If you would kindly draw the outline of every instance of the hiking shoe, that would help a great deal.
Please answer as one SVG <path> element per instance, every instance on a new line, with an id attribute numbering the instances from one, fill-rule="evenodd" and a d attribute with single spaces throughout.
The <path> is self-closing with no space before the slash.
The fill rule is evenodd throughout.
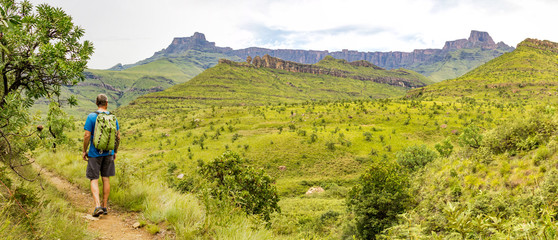
<path id="1" fill-rule="evenodd" d="M 94 217 L 100 217 L 98 216 L 104 213 L 104 212 L 102 208 L 100 207 L 96 207 L 94 210 L 93 214 L 91 215 Z"/>
<path id="2" fill-rule="evenodd" d="M 107 208 L 103 207 L 100 208 L 103 210 L 103 215 L 107 215 L 108 213 L 108 212 Z"/>

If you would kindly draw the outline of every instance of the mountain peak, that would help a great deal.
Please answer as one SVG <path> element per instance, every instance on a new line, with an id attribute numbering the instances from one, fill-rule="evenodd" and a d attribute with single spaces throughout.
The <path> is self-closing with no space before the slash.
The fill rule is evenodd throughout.
<path id="1" fill-rule="evenodd" d="M 215 42 L 211 42 L 207 41 L 205 35 L 202 33 L 196 32 L 190 37 L 180 37 L 174 38 L 171 44 L 165 49 L 155 54 L 161 53 L 166 54 L 174 54 L 181 53 L 188 50 L 197 50 L 201 51 L 208 50 L 214 52 L 225 52 L 233 50 L 227 47 L 224 48 L 215 46 Z"/>
<path id="2" fill-rule="evenodd" d="M 481 43 L 489 45 L 495 45 L 495 43 L 492 38 L 488 33 L 489 32 L 485 32 L 474 30 L 472 30 L 468 39 L 468 41 L 475 44 L 476 43 Z"/>
<path id="3" fill-rule="evenodd" d="M 200 40 L 205 41 L 206 41 L 205 35 L 203 33 L 195 32 L 193 36 L 191 38 Z"/>
<path id="4" fill-rule="evenodd" d="M 492 38 L 487 32 L 472 30 L 468 39 L 460 39 L 453 41 L 447 41 L 444 46 L 443 50 L 447 51 L 461 49 L 473 48 L 494 49 L 501 48 L 510 49 L 511 47 L 507 45 L 502 42 L 496 44 Z"/>

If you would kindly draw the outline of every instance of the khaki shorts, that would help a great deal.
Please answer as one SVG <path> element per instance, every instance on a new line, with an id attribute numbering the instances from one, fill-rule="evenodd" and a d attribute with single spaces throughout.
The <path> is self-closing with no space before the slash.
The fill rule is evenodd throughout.
<path id="1" fill-rule="evenodd" d="M 92 180 L 100 178 L 99 177 L 99 172 L 102 177 L 106 177 L 115 176 L 115 174 L 114 155 L 111 155 L 107 156 L 103 156 L 94 158 L 90 157 L 88 157 L 88 164 L 86 172 L 86 176 L 87 178 Z"/>

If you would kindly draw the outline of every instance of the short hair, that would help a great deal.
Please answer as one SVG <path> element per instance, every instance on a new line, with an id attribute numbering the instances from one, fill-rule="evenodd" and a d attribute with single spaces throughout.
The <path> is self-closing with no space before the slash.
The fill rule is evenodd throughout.
<path id="1" fill-rule="evenodd" d="M 99 94 L 96 99 L 96 105 L 99 106 L 106 106 L 108 102 L 108 97 L 104 94 Z"/>

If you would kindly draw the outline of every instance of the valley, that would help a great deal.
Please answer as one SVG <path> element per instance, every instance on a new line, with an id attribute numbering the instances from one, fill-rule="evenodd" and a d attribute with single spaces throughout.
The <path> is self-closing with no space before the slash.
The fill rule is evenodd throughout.
<path id="1" fill-rule="evenodd" d="M 117 182 L 120 188 L 113 199 L 115 203 L 143 213 L 148 220 L 170 225 L 179 236 L 196 236 L 202 238 L 219 238 L 292 239 L 308 238 L 327 239 L 347 239 L 357 234 L 358 215 L 347 209 L 347 204 L 371 167 L 383 162 L 396 162 L 404 166 L 414 166 L 402 172 L 411 181 L 407 187 L 412 197 L 395 222 L 375 237 L 382 239 L 421 239 L 463 237 L 499 239 L 503 238 L 526 239 L 552 233 L 552 207 L 555 166 L 558 162 L 556 153 L 557 129 L 553 79 L 556 43 L 527 39 L 513 52 L 503 55 L 459 78 L 434 84 L 412 71 L 387 71 L 368 63 L 351 63 L 329 57 L 314 65 L 298 65 L 267 56 L 247 62 L 223 61 L 189 81 L 166 90 L 145 95 L 114 111 L 122 123 L 122 134 L 125 140 L 117 167 Z M 200 163 L 207 163 L 230 150 L 247 160 L 247 164 L 268 174 L 274 179 L 281 211 L 272 214 L 269 228 L 256 216 L 246 216 L 239 209 L 219 208 L 203 199 L 204 180 L 199 173 Z M 60 174 L 76 180 L 81 178 L 69 148 L 63 161 L 54 161 L 54 154 L 46 153 L 38 157 L 40 163 L 60 170 Z M 434 156 L 425 162 L 407 163 L 406 155 L 418 148 Z M 164 205 L 166 197 L 182 203 L 176 206 Z M 186 216 L 174 219 L 171 212 L 187 212 Z M 307 193 L 310 189 L 320 187 L 324 193 Z M 79 140 L 79 132 L 73 132 L 74 146 Z"/>

